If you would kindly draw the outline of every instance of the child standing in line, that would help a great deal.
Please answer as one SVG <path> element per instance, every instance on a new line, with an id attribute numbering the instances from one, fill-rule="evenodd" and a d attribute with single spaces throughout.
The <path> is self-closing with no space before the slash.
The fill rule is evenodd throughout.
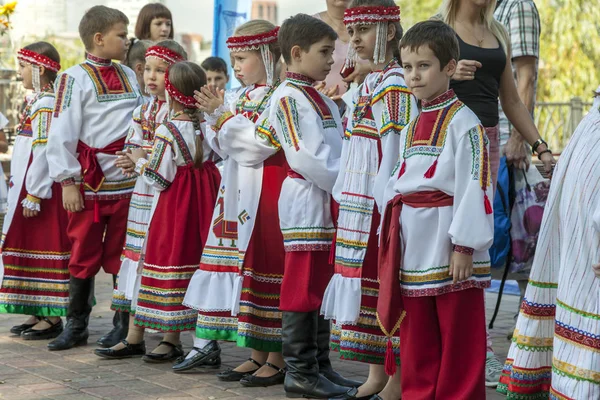
<path id="1" fill-rule="evenodd" d="M 136 74 L 138 85 L 142 90 L 144 98 L 144 102 L 149 102 L 152 100 L 152 96 L 145 91 L 144 75 L 145 63 L 145 54 L 147 49 L 153 45 L 153 42 L 149 40 L 139 40 L 132 37 L 128 50 L 127 55 L 123 62 L 123 64 L 132 69 Z"/>
<path id="2" fill-rule="evenodd" d="M 359 383 L 345 379 L 332 369 L 329 356 L 330 325 L 319 313 L 325 289 L 333 274 L 333 268 L 329 263 L 331 244 L 335 231 L 331 210 L 332 204 L 331 194 L 339 169 L 343 132 L 337 105 L 313 87 L 315 81 L 324 81 L 334 61 L 332 56 L 337 35 L 331 27 L 322 21 L 304 14 L 299 14 L 284 21 L 279 34 L 279 41 L 287 68 L 286 79 L 273 94 L 269 118 L 291 169 L 283 184 L 279 201 L 279 218 L 285 246 L 285 268 L 281 292 L 280 308 L 283 312 L 283 355 L 288 369 L 284 384 L 287 397 L 329 398 L 336 397 L 355 397 Z"/>
<path id="3" fill-rule="evenodd" d="M 332 348 L 339 350 L 343 359 L 366 362 L 370 364 L 368 380 L 359 388 L 358 397 L 369 397 L 377 393 L 384 399 L 400 399 L 400 380 L 398 376 L 388 379 L 384 370 L 384 364 L 387 340 L 372 311 L 376 306 L 379 288 L 377 258 L 380 217 L 375 204 L 375 179 L 378 173 L 388 177 L 397 161 L 400 147 L 400 132 L 418 113 L 416 101 L 407 88 L 399 62 L 398 44 L 402 36 L 402 28 L 400 24 L 400 8 L 391 0 L 354 0 L 345 12 L 344 22 L 350 35 L 352 50 L 360 59 L 370 61 L 372 72 L 367 75 L 364 82 L 358 89 L 350 106 L 339 173 L 333 191 L 334 199 L 340 204 L 335 245 L 335 273 L 325 293 L 321 311 L 326 317 L 336 320 L 332 335 Z M 394 353 L 398 353 L 399 339 L 394 337 Z"/>
<path id="4" fill-rule="evenodd" d="M 209 57 L 202 62 L 201 66 L 205 71 L 207 75 L 207 79 L 208 85 L 216 88 L 220 90 L 224 90 L 230 78 L 229 77 L 226 62 L 222 59 L 218 57 Z"/>
<path id="5" fill-rule="evenodd" d="M 197 96 L 200 108 L 206 112 L 212 148 L 224 158 L 223 181 L 213 216 L 213 226 L 203 253 L 200 268 L 191 281 L 185 303 L 199 310 L 196 347 L 187 361 L 175 366 L 174 370 L 185 370 L 192 366 L 215 366 L 220 362 L 218 345 L 213 340 L 233 340 L 238 346 L 252 349 L 250 359 L 237 367 L 217 374 L 221 381 L 239 381 L 243 386 L 269 386 L 283 383 L 285 364 L 281 355 L 281 315 L 279 301 L 284 264 L 283 238 L 277 224 L 273 223 L 279 219 L 277 204 L 283 182 L 287 175 L 288 167 L 278 142 L 272 139 L 272 127 L 267 117 L 271 95 L 279 83 L 273 81 L 275 66 L 281 54 L 277 42 L 278 27 L 264 20 L 254 20 L 241 25 L 227 41 L 236 75 L 245 85 L 234 104 L 224 105 L 224 91 L 206 87 Z"/>
<path id="6" fill-rule="evenodd" d="M 392 337 L 400 326 L 402 396 L 408 399 L 429 399 L 436 398 L 480 400 L 485 398 L 485 369 L 486 347 L 484 289 L 490 285 L 490 263 L 488 250 L 493 240 L 492 192 L 487 140 L 484 129 L 475 114 L 459 100 L 449 86 L 458 58 L 458 43 L 454 31 L 441 21 L 427 21 L 416 24 L 404 36 L 399 45 L 406 84 L 422 104 L 421 114 L 402 130 L 400 156 L 383 195 L 385 207 L 380 237 L 379 270 L 380 289 L 377 307 L 377 316 L 383 331 Z"/>
<path id="7" fill-rule="evenodd" d="M 133 148 L 127 156 L 136 164 L 135 171 L 158 192 L 158 197 L 147 235 L 146 253 L 144 261 L 139 293 L 135 307 L 134 325 L 130 327 L 128 338 L 113 348 L 96 350 L 95 354 L 107 358 L 121 358 L 143 355 L 143 361 L 151 363 L 169 362 L 184 354 L 179 338 L 180 332 L 194 329 L 198 312 L 181 305 L 190 279 L 198 267 L 207 234 L 220 179 L 218 171 L 210 159 L 212 152 L 204 138 L 203 120 L 201 112 L 196 108 L 193 92 L 206 84 L 206 76 L 200 66 L 190 62 L 179 62 L 169 67 L 165 74 L 165 86 L 171 114 L 170 121 L 159 126 L 155 134 L 151 158 L 146 160 L 146 151 L 142 148 Z M 143 337 L 145 329 L 154 329 L 165 333 L 163 340 L 152 352 L 146 353 Z"/>
<path id="8" fill-rule="evenodd" d="M 136 285 L 139 281 L 143 259 L 145 239 L 151 215 L 155 190 L 142 179 L 137 179 L 130 203 L 125 244 L 122 255 L 122 262 L 118 278 L 118 286 L 115 290 L 112 307 L 116 313 L 118 321 L 113 330 L 101 338 L 96 342 L 102 347 L 113 347 L 126 337 L 130 323 L 129 316 Z M 156 129 L 167 120 L 168 109 L 165 99 L 165 86 L 164 77 L 169 66 L 187 58 L 186 52 L 177 42 L 170 40 L 160 42 L 155 46 L 150 47 L 146 52 L 144 72 L 145 76 L 144 88 L 152 97 L 152 101 L 141 105 L 134 111 L 132 124 L 125 145 L 125 149 L 142 148 L 148 152 L 152 150 Z M 116 166 L 123 168 L 126 173 L 133 173 L 134 166 L 124 152 L 120 152 Z"/>
<path id="9" fill-rule="evenodd" d="M 49 177 L 46 150 L 54 103 L 53 83 L 60 68 L 60 57 L 56 49 L 48 42 L 36 42 L 18 51 L 19 71 L 25 88 L 34 90 L 34 96 L 25 108 L 20 122 L 11 160 L 11 176 L 8 200 L 8 212 L 4 220 L 1 245 L 0 282 L 0 312 L 32 315 L 25 323 L 11 328 L 10 332 L 28 340 L 38 340 L 56 338 L 63 330 L 61 316 L 67 315 L 69 274 L 68 263 L 71 245 L 66 233 L 68 215 L 62 206 L 60 186 Z"/>
<path id="10" fill-rule="evenodd" d="M 103 6 L 94 6 L 87 11 L 80 22 L 79 33 L 87 51 L 85 62 L 72 67 L 60 75 L 55 85 L 56 98 L 47 153 L 50 177 L 62 185 L 64 207 L 69 213 L 68 234 L 73 246 L 69 264 L 71 276 L 69 288 L 70 296 L 66 327 L 62 334 L 47 346 L 52 350 L 64 350 L 87 342 L 89 317 L 92 307 L 94 277 L 101 268 L 115 276 L 120 268 L 120 256 L 125 238 L 129 200 L 135 184 L 135 177 L 125 176 L 115 164 L 117 153 L 123 149 L 133 110 L 143 102 L 135 73 L 127 67 L 111 61 L 124 59 L 127 49 L 127 31 L 128 19 L 121 11 Z"/>

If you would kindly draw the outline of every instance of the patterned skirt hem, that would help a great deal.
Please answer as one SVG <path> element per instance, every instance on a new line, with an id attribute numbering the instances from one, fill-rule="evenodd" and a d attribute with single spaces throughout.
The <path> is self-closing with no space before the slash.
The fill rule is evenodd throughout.
<path id="1" fill-rule="evenodd" d="M 238 335 L 237 342 L 237 346 L 240 347 L 249 348 L 253 350 L 264 352 L 270 352 L 277 353 L 282 351 L 282 342 L 280 341 L 275 342 L 271 341 L 267 341 L 255 338 L 249 337 L 245 337 Z"/>
<path id="2" fill-rule="evenodd" d="M 196 330 L 196 337 L 208 340 L 219 340 L 237 342 L 237 332 L 235 331 L 224 330 L 208 329 L 196 327 L 195 332 Z"/>
<path id="3" fill-rule="evenodd" d="M 339 344 L 335 343 L 330 343 L 330 348 L 331 350 L 339 353 L 341 359 L 351 361 L 356 361 L 366 363 L 368 364 L 383 365 L 385 360 L 385 353 L 379 354 L 375 354 L 373 353 L 369 354 L 359 353 L 351 351 L 341 349 Z M 400 366 L 400 359 L 396 354 L 396 364 Z"/>
<path id="4" fill-rule="evenodd" d="M 67 305 L 63 308 L 40 307 L 38 306 L 10 305 L 0 304 L 0 313 L 18 314 L 27 315 L 31 315 L 49 317 L 65 317 L 67 314 Z"/>
<path id="5" fill-rule="evenodd" d="M 162 332 L 174 332 L 193 331 L 195 327 L 195 323 L 186 324 L 178 325 L 166 325 L 159 323 L 153 323 L 142 321 L 135 319 L 134 321 L 134 325 L 147 329 L 151 329 L 156 330 Z"/>
<path id="6" fill-rule="evenodd" d="M 507 400 L 547 400 L 549 397 L 549 391 L 542 391 L 534 393 L 528 394 L 523 394 L 511 392 L 508 391 L 508 387 L 506 384 L 500 383 L 497 388 L 497 392 L 501 394 L 506 395 Z"/>
<path id="7" fill-rule="evenodd" d="M 122 304 L 118 304 L 112 303 L 110 309 L 113 311 L 117 311 L 122 312 L 131 313 L 131 304 L 127 305 Z"/>

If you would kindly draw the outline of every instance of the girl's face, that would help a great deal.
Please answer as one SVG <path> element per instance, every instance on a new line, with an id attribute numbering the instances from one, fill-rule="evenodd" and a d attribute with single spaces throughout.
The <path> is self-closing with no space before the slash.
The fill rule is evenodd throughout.
<path id="1" fill-rule="evenodd" d="M 366 24 L 364 25 L 352 25 L 347 28 L 351 43 L 355 50 L 358 57 L 364 60 L 373 60 L 376 42 L 376 37 L 377 33 L 376 24 Z"/>
<path id="2" fill-rule="evenodd" d="M 170 19 L 160 17 L 158 18 L 154 18 L 151 23 L 150 30 L 150 40 L 157 42 L 168 39 L 171 33 L 172 23 Z"/>
<path id="3" fill-rule="evenodd" d="M 236 78 L 242 82 L 246 86 L 257 84 L 266 84 L 266 71 L 259 51 L 254 50 L 254 51 L 231 52 L 231 56 L 233 63 L 233 68 Z"/>
<path id="4" fill-rule="evenodd" d="M 166 62 L 155 57 L 148 57 L 144 69 L 144 83 L 147 89 L 148 94 L 157 96 L 161 100 L 165 100 L 165 74 L 169 66 Z"/>
<path id="5" fill-rule="evenodd" d="M 21 79 L 22 79 L 22 83 L 25 89 L 32 90 L 33 90 L 32 73 L 32 65 L 28 63 L 22 62 L 24 61 L 19 61 L 18 74 Z"/>

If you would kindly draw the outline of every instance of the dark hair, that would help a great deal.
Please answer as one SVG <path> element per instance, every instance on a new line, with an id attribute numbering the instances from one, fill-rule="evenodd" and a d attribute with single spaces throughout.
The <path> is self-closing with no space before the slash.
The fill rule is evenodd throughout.
<path id="1" fill-rule="evenodd" d="M 220 72 L 225 73 L 223 74 L 228 75 L 228 67 L 226 63 L 222 58 L 218 57 L 207 57 L 201 64 L 201 66 L 205 71 Z"/>
<path id="2" fill-rule="evenodd" d="M 447 24 L 439 20 L 427 20 L 416 24 L 408 30 L 402 39 L 399 45 L 399 49 L 407 48 L 411 51 L 416 51 L 423 46 L 428 46 L 440 62 L 440 68 L 444 68 L 452 60 L 458 61 L 460 56 L 459 46 L 455 31 Z"/>
<path id="3" fill-rule="evenodd" d="M 398 5 L 392 0 L 353 0 L 349 6 L 349 8 L 369 6 L 384 7 L 392 7 Z M 391 23 L 395 26 L 396 30 L 395 36 L 387 45 L 393 49 L 393 54 L 396 59 L 400 59 L 399 49 L 398 47 L 399 43 L 403 36 L 403 30 L 402 25 L 398 22 Z"/>
<path id="4" fill-rule="evenodd" d="M 152 46 L 152 42 L 148 40 L 139 40 L 135 38 L 132 38 L 129 45 L 127 55 L 123 63 L 125 65 L 134 70 L 135 64 L 140 62 L 145 63 L 145 54 L 147 49 Z"/>
<path id="5" fill-rule="evenodd" d="M 198 65 L 192 62 L 186 61 L 175 63 L 169 67 L 169 80 L 173 86 L 183 94 L 187 96 L 193 96 L 194 92 L 207 84 L 207 79 L 204 70 Z M 200 131 L 202 118 L 201 111 L 196 108 L 185 108 L 184 111 L 192 120 L 195 130 Z M 194 156 L 194 163 L 197 168 L 201 168 L 203 157 L 202 140 L 202 135 L 196 135 L 196 153 Z"/>
<path id="6" fill-rule="evenodd" d="M 165 18 L 171 20 L 171 28 L 169 36 L 169 39 L 173 39 L 174 35 L 174 29 L 172 15 L 169 9 L 161 3 L 148 3 L 139 12 L 135 28 L 135 36 L 139 39 L 151 39 L 150 34 L 150 27 L 153 20 L 157 18 Z"/>
<path id="7" fill-rule="evenodd" d="M 60 56 L 58 52 L 55 47 L 51 44 L 47 42 L 43 41 L 39 41 L 28 45 L 23 48 L 42 55 L 47 57 L 56 62 L 60 64 Z M 57 72 L 51 71 L 45 68 L 44 76 L 46 76 L 50 82 L 54 82 L 57 76 Z"/>
<path id="8" fill-rule="evenodd" d="M 287 64 L 291 64 L 291 50 L 294 46 L 298 46 L 307 53 L 312 45 L 326 38 L 336 40 L 338 36 L 334 29 L 321 20 L 310 16 L 306 14 L 298 14 L 285 20 L 281 26 L 278 36 L 279 43 L 284 60 Z"/>
<path id="9" fill-rule="evenodd" d="M 115 24 L 120 23 L 129 24 L 129 20 L 125 14 L 119 10 L 103 6 L 94 6 L 87 11 L 82 18 L 79 25 L 79 34 L 86 50 L 92 50 L 94 44 L 93 39 L 96 33 L 106 34 Z"/>
<path id="10" fill-rule="evenodd" d="M 186 61 L 188 59 L 188 55 L 184 48 L 177 42 L 173 40 L 169 39 L 156 43 L 156 46 L 164 47 L 177 53 L 183 57 Z"/>

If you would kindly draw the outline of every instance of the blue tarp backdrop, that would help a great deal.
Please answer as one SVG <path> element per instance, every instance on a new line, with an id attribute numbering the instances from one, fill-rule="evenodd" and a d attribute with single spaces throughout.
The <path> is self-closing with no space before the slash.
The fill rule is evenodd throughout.
<path id="1" fill-rule="evenodd" d="M 231 68 L 230 61 L 229 52 L 226 45 L 226 41 L 233 33 L 236 27 L 251 19 L 251 12 L 252 0 L 215 0 L 214 5 L 214 21 L 212 51 L 212 55 L 223 58 L 229 66 L 230 70 L 230 80 L 228 85 L 228 89 L 236 88 L 240 86 L 239 82 L 233 77 L 233 72 Z"/>

